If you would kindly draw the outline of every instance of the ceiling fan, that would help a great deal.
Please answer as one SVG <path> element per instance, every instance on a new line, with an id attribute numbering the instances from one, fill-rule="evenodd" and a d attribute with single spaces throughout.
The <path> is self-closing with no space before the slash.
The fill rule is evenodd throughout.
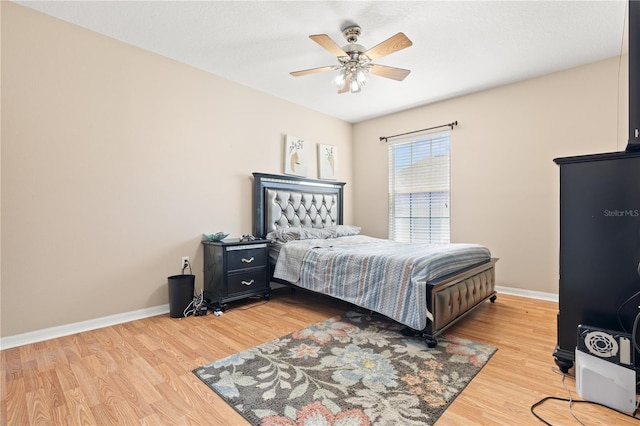
<path id="1" fill-rule="evenodd" d="M 377 45 L 367 50 L 361 45 L 357 44 L 358 38 L 361 34 L 361 28 L 357 26 L 348 26 L 342 30 L 343 35 L 349 44 L 342 48 L 326 34 L 310 35 L 309 37 L 325 49 L 337 57 L 339 65 L 328 66 L 292 72 L 290 74 L 296 77 L 325 71 L 340 70 L 333 83 L 339 88 L 337 93 L 358 93 L 366 83 L 370 74 L 401 81 L 409 74 L 410 70 L 375 64 L 371 61 L 411 46 L 412 42 L 402 32 L 398 33 Z"/>

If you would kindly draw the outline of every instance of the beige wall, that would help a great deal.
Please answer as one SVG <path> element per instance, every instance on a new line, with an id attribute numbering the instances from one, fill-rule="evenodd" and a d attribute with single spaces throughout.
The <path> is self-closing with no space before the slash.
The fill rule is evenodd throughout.
<path id="1" fill-rule="evenodd" d="M 356 124 L 353 141 L 355 222 L 362 226 L 365 233 L 381 237 L 387 237 L 387 144 L 378 140 L 380 136 L 401 133 L 456 121 L 460 124 L 451 133 L 451 232 L 453 242 L 474 242 L 487 245 L 500 260 L 497 266 L 498 285 L 556 294 L 558 282 L 559 223 L 559 170 L 552 160 L 557 157 L 622 150 L 626 147 L 628 115 L 628 77 L 626 57 L 620 65 L 621 72 L 618 80 L 619 59 L 614 58 L 584 66 Z"/>
<path id="2" fill-rule="evenodd" d="M 340 157 L 339 180 L 346 181 L 346 222 L 352 222 L 351 125 L 131 46 L 66 23 L 12 3 L 2 2 L 2 100 L 1 215 L 2 221 L 1 336 L 8 336 L 169 303 L 166 277 L 179 273 L 181 256 L 191 256 L 198 290 L 202 285 L 201 232 L 226 231 L 237 237 L 252 230 L 251 172 L 282 173 L 284 134 L 292 134 L 311 141 L 310 177 L 317 176 L 315 144 L 322 142 L 338 146 Z"/>

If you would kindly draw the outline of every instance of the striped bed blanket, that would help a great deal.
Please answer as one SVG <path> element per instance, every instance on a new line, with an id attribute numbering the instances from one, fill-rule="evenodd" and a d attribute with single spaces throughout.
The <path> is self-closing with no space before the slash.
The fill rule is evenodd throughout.
<path id="1" fill-rule="evenodd" d="M 478 244 L 430 244 L 402 243 L 360 235 L 336 238 L 299 240 L 288 242 L 281 247 L 273 277 L 285 280 L 307 289 L 334 297 L 382 314 L 416 330 L 422 330 L 427 326 L 427 318 L 434 319 L 427 308 L 427 282 L 489 260 L 491 256 L 489 249 Z"/>

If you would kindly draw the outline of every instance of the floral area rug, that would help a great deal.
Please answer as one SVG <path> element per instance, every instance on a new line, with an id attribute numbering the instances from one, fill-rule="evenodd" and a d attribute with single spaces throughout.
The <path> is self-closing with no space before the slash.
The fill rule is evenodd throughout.
<path id="1" fill-rule="evenodd" d="M 192 371 L 253 425 L 361 425 L 432 425 L 497 350 L 493 347 L 450 336 L 439 336 L 437 346 L 430 350 L 421 338 L 403 336 L 400 332 L 402 326 L 382 316 L 349 312 L 209 364 Z"/>

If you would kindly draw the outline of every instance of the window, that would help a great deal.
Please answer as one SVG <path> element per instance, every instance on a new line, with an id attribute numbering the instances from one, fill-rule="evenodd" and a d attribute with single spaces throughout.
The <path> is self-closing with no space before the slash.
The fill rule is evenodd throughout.
<path id="1" fill-rule="evenodd" d="M 450 190 L 450 142 L 449 131 L 410 139 L 405 139 L 390 143 L 388 150 L 389 165 L 389 239 L 405 242 L 450 243 L 450 216 L 449 212 Z"/>

